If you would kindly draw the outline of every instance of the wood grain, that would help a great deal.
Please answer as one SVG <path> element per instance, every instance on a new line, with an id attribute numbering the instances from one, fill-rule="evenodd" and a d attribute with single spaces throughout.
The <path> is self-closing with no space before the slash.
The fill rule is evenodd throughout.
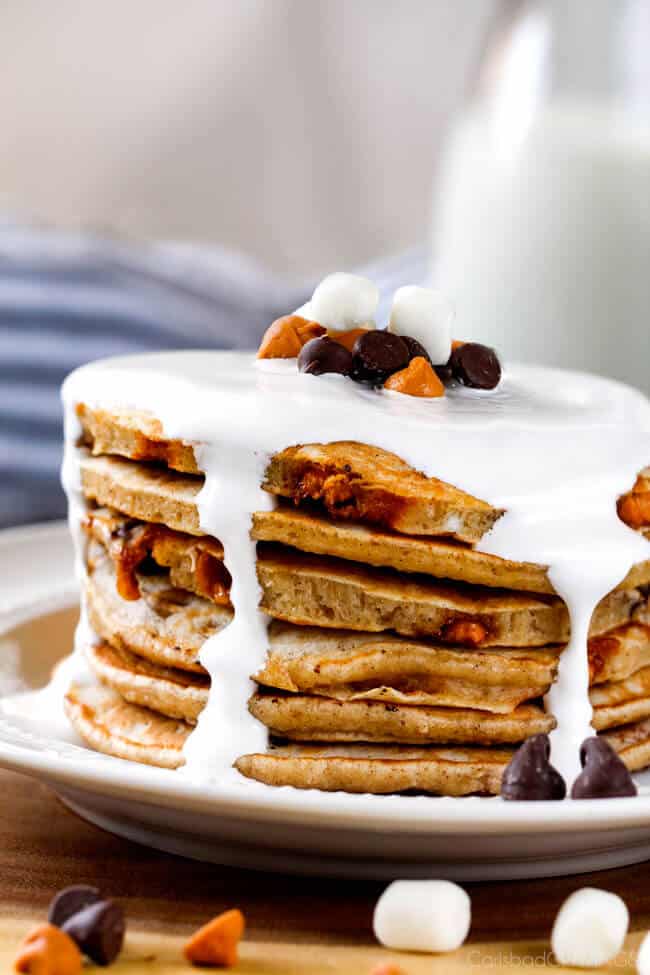
<path id="1" fill-rule="evenodd" d="M 85 823 L 67 810 L 46 787 L 24 777 L 0 771 L 0 971 L 10 971 L 9 962 L 19 938 L 34 920 L 41 920 L 53 892 L 69 883 L 94 883 L 123 904 L 129 921 L 128 953 L 113 972 L 172 972 L 189 970 L 179 955 L 183 939 L 193 928 L 227 907 L 240 906 L 249 923 L 238 972 L 292 975 L 299 972 L 364 974 L 380 961 L 399 960 L 407 975 L 419 973 L 522 970 L 522 959 L 543 959 L 554 915 L 566 896 L 581 885 L 599 886 L 623 895 L 630 910 L 633 930 L 626 956 L 602 971 L 634 972 L 633 949 L 650 923 L 650 870 L 646 864 L 580 877 L 468 885 L 474 909 L 470 942 L 459 952 L 443 958 L 400 955 L 377 948 L 371 930 L 372 910 L 383 884 L 258 873 L 190 861 L 153 851 L 113 836 Z M 156 962 L 141 960 L 155 954 Z"/>

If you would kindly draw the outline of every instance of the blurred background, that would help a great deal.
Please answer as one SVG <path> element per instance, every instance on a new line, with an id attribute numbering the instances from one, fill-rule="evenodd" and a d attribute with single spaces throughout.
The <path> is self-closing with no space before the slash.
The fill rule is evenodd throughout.
<path id="1" fill-rule="evenodd" d="M 6 0 L 0 6 L 0 464 L 0 526 L 58 517 L 65 511 L 58 480 L 61 429 L 57 387 L 69 369 L 98 356 L 177 347 L 253 347 L 270 320 L 302 303 L 322 275 L 336 269 L 362 269 L 376 277 L 387 302 L 396 286 L 433 280 L 455 302 L 457 335 L 496 345 L 503 356 L 587 368 L 649 389 L 650 331 L 650 0 L 184 0 L 115 0 L 111 4 Z"/>

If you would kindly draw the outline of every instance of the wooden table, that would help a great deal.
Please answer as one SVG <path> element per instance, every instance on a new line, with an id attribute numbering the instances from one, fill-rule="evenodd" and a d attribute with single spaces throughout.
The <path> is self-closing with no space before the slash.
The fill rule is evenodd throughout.
<path id="1" fill-rule="evenodd" d="M 541 970 L 553 919 L 562 900 L 573 890 L 588 883 L 623 895 L 631 912 L 633 934 L 629 937 L 624 959 L 601 971 L 634 972 L 633 955 L 642 933 L 650 926 L 650 863 L 576 878 L 468 885 L 474 910 L 470 942 L 460 952 L 445 956 L 400 955 L 377 947 L 371 931 L 372 910 L 382 884 L 264 874 L 195 862 L 159 853 L 107 834 L 71 814 L 46 787 L 21 776 L 0 771 L 0 972 L 8 972 L 18 938 L 36 920 L 42 920 L 50 897 L 60 886 L 88 882 L 121 900 L 129 922 L 127 947 L 121 961 L 111 971 L 117 973 L 188 973 L 191 969 L 179 959 L 182 940 L 193 928 L 228 907 L 239 906 L 246 915 L 248 926 L 237 971 L 246 974 L 292 975 L 297 972 L 366 975 L 379 961 L 398 961 L 406 974 Z"/>

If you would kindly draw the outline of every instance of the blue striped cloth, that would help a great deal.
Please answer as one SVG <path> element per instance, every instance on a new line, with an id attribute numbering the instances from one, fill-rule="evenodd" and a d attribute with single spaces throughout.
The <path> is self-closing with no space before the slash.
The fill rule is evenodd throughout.
<path id="1" fill-rule="evenodd" d="M 274 276 L 242 258 L 219 249 L 168 243 L 143 247 L 109 239 L 0 222 L 0 527 L 61 517 L 66 506 L 59 482 L 62 424 L 59 388 L 66 374 L 83 363 L 104 356 L 179 348 L 254 348 L 271 320 L 302 304 L 313 290 L 314 281 L 291 283 Z M 426 251 L 417 249 L 362 270 L 380 283 L 384 315 L 393 290 L 403 284 L 424 281 L 427 275 Z"/>

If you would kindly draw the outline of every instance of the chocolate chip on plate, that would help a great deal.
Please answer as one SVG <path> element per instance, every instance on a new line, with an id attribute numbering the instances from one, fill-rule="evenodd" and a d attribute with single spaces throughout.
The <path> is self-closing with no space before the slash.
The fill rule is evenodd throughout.
<path id="1" fill-rule="evenodd" d="M 340 374 L 346 376 L 350 374 L 352 363 L 352 356 L 349 350 L 339 343 L 326 336 L 311 339 L 303 346 L 298 357 L 298 367 L 301 372 L 316 375 L 331 373 Z"/>
<path id="2" fill-rule="evenodd" d="M 582 744 L 580 751 L 580 760 L 583 767 L 573 785 L 570 796 L 575 799 L 628 797 L 637 795 L 637 788 L 625 764 L 605 738 L 594 736 L 586 739 Z"/>
<path id="3" fill-rule="evenodd" d="M 64 888 L 56 894 L 49 905 L 48 914 L 48 922 L 57 927 L 61 928 L 70 917 L 90 905 L 102 900 L 102 895 L 96 887 L 85 885 L 75 885 Z"/>
<path id="4" fill-rule="evenodd" d="M 501 366 L 495 351 L 491 348 L 481 344 L 468 342 L 464 343 L 453 350 L 447 366 L 442 366 L 443 370 L 449 369 L 453 378 L 463 385 L 472 388 L 487 390 L 495 389 L 501 378 Z"/>
<path id="5" fill-rule="evenodd" d="M 537 734 L 526 741 L 520 746 L 503 773 L 501 788 L 501 797 L 507 800 L 562 800 L 566 794 L 566 785 L 561 775 L 550 763 L 550 742 L 547 734 Z"/>
<path id="6" fill-rule="evenodd" d="M 77 945 L 82 952 L 97 965 L 109 965 L 115 960 L 121 951 L 125 932 L 125 923 L 122 909 L 113 900 L 102 900 L 86 907 L 68 918 L 62 929 Z"/>
<path id="7" fill-rule="evenodd" d="M 413 358 L 422 357 L 431 364 L 430 356 L 422 344 L 415 338 L 408 336 L 400 335 L 401 340 L 407 347 L 409 355 L 409 363 Z"/>
<path id="8" fill-rule="evenodd" d="M 407 345 L 400 336 L 385 330 L 371 330 L 360 336 L 353 347 L 351 376 L 355 381 L 377 386 L 382 385 L 389 376 L 407 366 L 410 360 L 409 350 Z"/>

